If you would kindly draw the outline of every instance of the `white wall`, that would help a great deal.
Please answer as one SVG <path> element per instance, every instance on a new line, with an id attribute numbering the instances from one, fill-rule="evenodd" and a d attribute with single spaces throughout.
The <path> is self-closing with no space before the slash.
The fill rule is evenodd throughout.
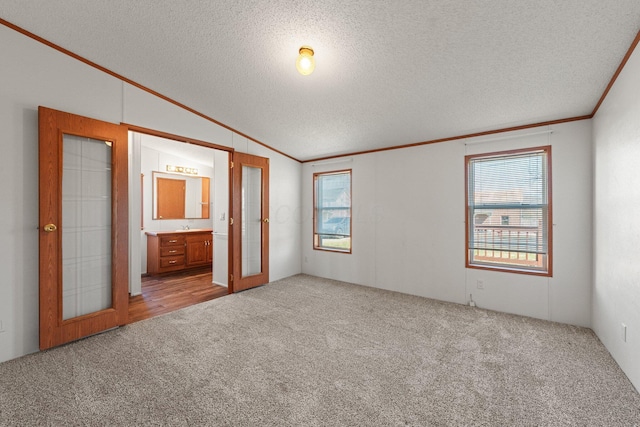
<path id="1" fill-rule="evenodd" d="M 635 386 L 640 391 L 640 168 L 637 163 L 640 157 L 640 51 L 636 48 L 593 120 L 595 172 L 594 221 L 594 268 L 593 329 Z M 622 323 L 627 325 L 626 342 L 622 339 Z"/>
<path id="2" fill-rule="evenodd" d="M 228 263 L 229 201 L 229 153 L 217 149 L 214 153 L 214 174 L 215 188 L 213 202 L 213 226 L 214 234 L 213 243 L 214 249 L 213 272 L 213 283 L 224 286 L 228 286 Z"/>
<path id="3" fill-rule="evenodd" d="M 5 159 L 0 177 L 5 184 L 0 189 L 0 221 L 4 228 L 4 243 L 0 248 L 0 319 L 4 332 L 0 332 L 0 362 L 38 350 L 38 133 L 37 109 L 39 105 L 114 123 L 122 122 L 232 147 L 236 136 L 230 131 L 179 108 L 41 44 L 6 27 L 0 25 L 0 127 L 3 131 L 0 137 L 0 145 Z M 270 265 L 272 280 L 300 272 L 300 226 L 299 222 L 301 165 L 264 147 L 256 149 L 246 141 L 235 147 L 238 151 L 253 150 L 271 159 L 272 172 L 271 199 L 271 211 L 292 211 L 292 215 L 282 217 L 271 228 L 272 239 Z"/>
<path id="4" fill-rule="evenodd" d="M 467 303 L 470 292 L 480 307 L 584 326 L 591 325 L 591 186 L 592 172 L 591 149 L 591 122 L 587 120 L 549 127 L 554 133 L 522 136 L 547 129 L 533 129 L 495 137 L 477 138 L 473 141 L 455 141 L 348 157 L 325 163 L 305 163 L 303 167 L 303 232 L 302 245 L 304 273 L 458 303 Z M 538 146 L 552 145 L 554 232 L 554 275 L 550 278 L 465 268 L 465 246 L 464 155 Z M 313 173 L 352 168 L 353 254 L 333 253 L 313 249 L 312 224 Z M 484 290 L 476 289 L 477 279 L 484 280 Z"/>

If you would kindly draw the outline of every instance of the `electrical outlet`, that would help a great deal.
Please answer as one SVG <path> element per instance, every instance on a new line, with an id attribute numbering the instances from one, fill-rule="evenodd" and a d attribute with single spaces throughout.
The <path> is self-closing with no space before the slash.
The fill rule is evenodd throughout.
<path id="1" fill-rule="evenodd" d="M 621 337 L 624 343 L 625 342 L 627 341 L 627 325 L 623 323 L 621 323 Z"/>
<path id="2" fill-rule="evenodd" d="M 477 289 L 484 289 L 484 281 L 482 280 L 477 280 Z"/>

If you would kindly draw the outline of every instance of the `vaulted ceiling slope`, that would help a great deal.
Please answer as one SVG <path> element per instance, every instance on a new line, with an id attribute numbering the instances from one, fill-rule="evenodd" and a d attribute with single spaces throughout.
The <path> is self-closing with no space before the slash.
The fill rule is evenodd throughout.
<path id="1" fill-rule="evenodd" d="M 395 146 L 520 125 L 590 115 L 640 29 L 640 0 L 546 0 L 530 1 L 498 0 L 405 0 L 401 1 L 285 0 L 135 0 L 88 1 L 84 0 L 7 0 L 0 2 L 0 18 L 189 107 L 263 143 L 300 160 Z M 316 70 L 310 77 L 297 74 L 294 64 L 300 45 L 311 45 L 315 51 Z"/>

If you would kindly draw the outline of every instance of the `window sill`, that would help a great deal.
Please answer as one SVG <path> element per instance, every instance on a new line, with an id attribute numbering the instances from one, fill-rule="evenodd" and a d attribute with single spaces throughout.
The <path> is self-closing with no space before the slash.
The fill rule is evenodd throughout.
<path id="1" fill-rule="evenodd" d="M 471 269 L 475 269 L 489 271 L 495 271 L 509 273 L 528 275 L 534 276 L 547 277 L 552 277 L 552 272 L 549 268 L 549 271 L 537 270 L 530 270 L 512 267 L 502 266 L 496 266 L 481 264 L 477 264 L 467 263 L 465 268 Z"/>
<path id="2" fill-rule="evenodd" d="M 313 249 L 319 251 L 337 253 L 346 254 L 350 254 L 352 253 L 351 249 L 337 249 L 333 248 L 315 247 L 315 245 Z"/>

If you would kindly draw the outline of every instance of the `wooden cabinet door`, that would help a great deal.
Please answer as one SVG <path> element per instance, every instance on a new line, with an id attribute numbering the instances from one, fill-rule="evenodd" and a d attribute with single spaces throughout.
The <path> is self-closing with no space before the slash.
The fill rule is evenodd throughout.
<path id="1" fill-rule="evenodd" d="M 126 127 L 41 107 L 39 111 L 39 254 L 40 348 L 43 350 L 126 324 L 128 320 L 128 133 Z"/>
<path id="2" fill-rule="evenodd" d="M 204 265 L 208 263 L 208 247 L 207 240 L 210 233 L 205 234 L 198 234 L 187 237 L 187 245 L 186 249 L 187 257 L 186 263 L 188 267 L 200 265 Z"/>

